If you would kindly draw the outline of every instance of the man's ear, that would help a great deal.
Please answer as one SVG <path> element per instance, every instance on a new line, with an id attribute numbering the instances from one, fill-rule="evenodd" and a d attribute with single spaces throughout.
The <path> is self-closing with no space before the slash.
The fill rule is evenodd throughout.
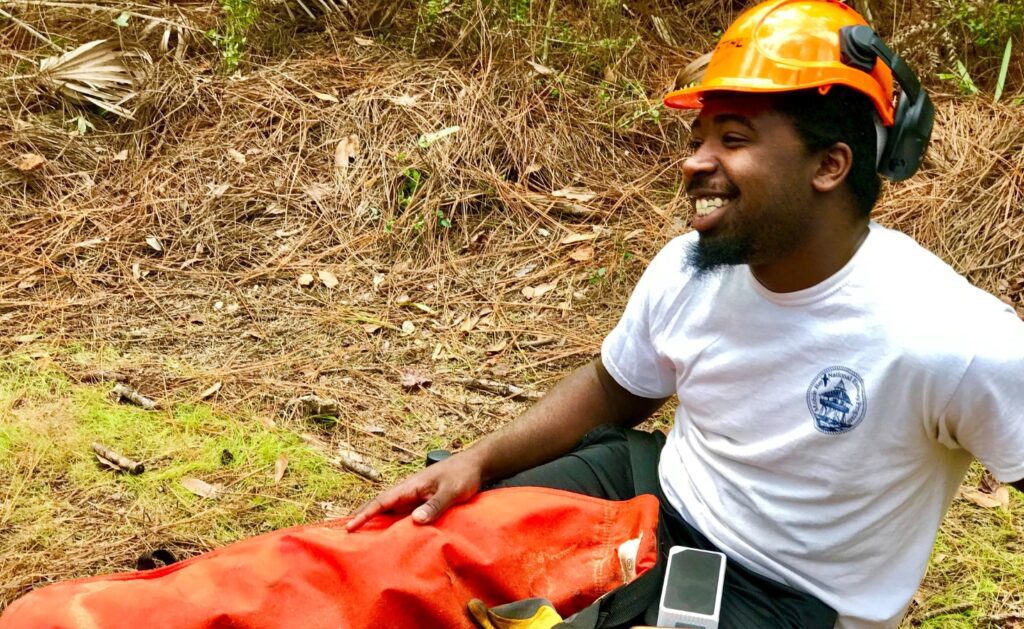
<path id="1" fill-rule="evenodd" d="M 852 166 L 853 157 L 851 148 L 845 143 L 838 142 L 820 152 L 820 159 L 812 181 L 812 185 L 815 191 L 824 193 L 829 192 L 839 187 L 849 174 Z"/>

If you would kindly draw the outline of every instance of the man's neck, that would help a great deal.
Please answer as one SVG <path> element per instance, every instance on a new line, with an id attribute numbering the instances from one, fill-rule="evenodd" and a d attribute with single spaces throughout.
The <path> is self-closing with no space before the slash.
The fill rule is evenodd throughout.
<path id="1" fill-rule="evenodd" d="M 852 225 L 846 225 L 838 229 L 819 229 L 805 244 L 782 258 L 769 263 L 750 266 L 752 273 L 759 283 L 772 292 L 783 293 L 798 291 L 814 286 L 827 279 L 844 267 L 852 258 L 863 243 L 869 232 L 869 220 L 863 219 Z"/>

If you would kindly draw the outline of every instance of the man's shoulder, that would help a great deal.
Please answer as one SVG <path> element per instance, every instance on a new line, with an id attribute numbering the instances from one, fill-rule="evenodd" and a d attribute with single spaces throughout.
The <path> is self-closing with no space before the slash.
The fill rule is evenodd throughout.
<path id="1" fill-rule="evenodd" d="M 888 228 L 873 226 L 877 240 L 872 263 L 875 279 L 888 286 L 887 297 L 891 298 L 895 296 L 908 307 L 919 306 L 925 308 L 945 307 L 942 311 L 954 314 L 963 310 L 1001 310 L 1001 303 L 995 297 L 970 283 L 967 278 L 946 262 L 904 233 Z M 942 312 L 935 312 L 935 316 L 942 316 Z"/>
<path id="2" fill-rule="evenodd" d="M 941 338 L 944 345 L 953 346 L 962 344 L 973 348 L 986 337 L 991 329 L 1020 324 L 1010 307 L 991 294 L 973 285 L 955 269 L 909 236 L 895 230 L 877 227 L 877 238 L 870 282 L 861 287 L 875 293 L 874 301 L 892 323 L 902 322 L 906 325 L 898 328 L 909 338 Z"/>

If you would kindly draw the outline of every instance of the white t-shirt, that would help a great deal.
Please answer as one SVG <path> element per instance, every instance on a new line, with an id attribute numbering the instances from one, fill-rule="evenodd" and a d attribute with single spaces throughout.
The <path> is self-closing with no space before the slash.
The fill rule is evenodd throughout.
<path id="1" fill-rule="evenodd" d="M 755 279 L 747 266 L 731 267 L 716 274 L 693 277 L 684 260 L 696 232 L 674 239 L 656 256 L 640 280 L 618 325 L 603 342 L 603 364 L 621 385 L 636 395 L 657 399 L 677 393 L 680 403 L 659 466 L 664 493 L 678 512 L 738 564 L 812 594 L 839 612 L 839 628 L 896 627 L 924 574 L 937 529 L 974 455 L 1005 483 L 1024 478 L 1024 324 L 1007 305 L 975 287 L 908 237 L 872 223 L 868 237 L 846 267 L 812 288 L 784 294 L 770 292 Z"/>

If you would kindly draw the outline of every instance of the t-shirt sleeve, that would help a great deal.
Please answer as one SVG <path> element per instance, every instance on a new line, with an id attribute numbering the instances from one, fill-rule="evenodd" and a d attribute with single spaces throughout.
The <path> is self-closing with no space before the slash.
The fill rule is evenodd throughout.
<path id="1" fill-rule="evenodd" d="M 981 462 L 1002 482 L 1015 482 L 1024 478 L 1024 323 L 1011 311 L 1000 312 L 991 322 L 977 322 L 983 337 L 977 351 L 940 419 L 940 427 L 954 442 L 968 451 Z"/>
<path id="2" fill-rule="evenodd" d="M 604 366 L 620 385 L 635 395 L 655 399 L 667 397 L 675 393 L 676 375 L 673 363 L 660 353 L 656 345 L 656 338 L 658 318 L 657 307 L 663 300 L 663 294 L 668 290 L 679 290 L 685 278 L 681 270 L 685 236 L 673 240 L 658 253 L 643 274 L 636 286 L 619 321 L 603 342 L 601 356 Z"/>

